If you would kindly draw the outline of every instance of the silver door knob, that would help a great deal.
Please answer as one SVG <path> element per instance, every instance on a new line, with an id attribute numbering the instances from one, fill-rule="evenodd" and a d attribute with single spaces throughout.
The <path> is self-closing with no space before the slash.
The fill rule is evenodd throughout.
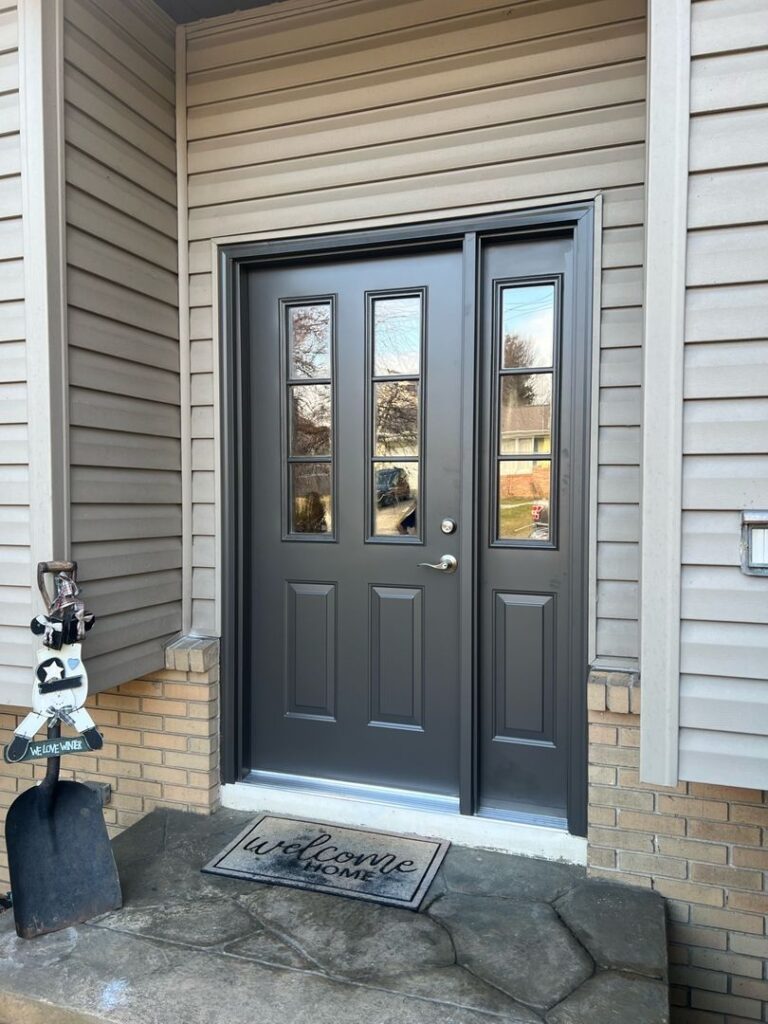
<path id="1" fill-rule="evenodd" d="M 419 567 L 425 567 L 447 573 L 454 573 L 458 565 L 457 559 L 452 555 L 446 554 L 440 557 L 439 563 L 432 563 L 424 562 L 418 563 Z"/>

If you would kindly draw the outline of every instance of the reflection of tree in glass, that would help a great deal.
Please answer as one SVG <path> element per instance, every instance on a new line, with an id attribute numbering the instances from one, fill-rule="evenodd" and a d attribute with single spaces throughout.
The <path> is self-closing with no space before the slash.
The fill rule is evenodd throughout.
<path id="1" fill-rule="evenodd" d="M 503 367 L 526 367 L 532 365 L 533 349 L 530 339 L 522 337 L 516 334 L 508 334 L 504 336 L 503 355 Z M 536 404 L 536 390 L 534 377 L 527 375 L 512 375 L 506 378 L 506 387 L 513 389 L 514 398 L 511 404 L 518 406 L 528 406 Z"/>
<path id="2" fill-rule="evenodd" d="M 379 382 L 376 387 L 376 442 L 377 454 L 416 454 L 418 449 L 419 424 L 418 419 L 418 384 L 408 382 Z"/>
<path id="3" fill-rule="evenodd" d="M 290 311 L 291 335 L 291 377 L 330 377 L 330 304 L 300 307 L 292 307 Z"/>
<path id="4" fill-rule="evenodd" d="M 298 533 L 321 533 L 327 531 L 327 524 L 324 504 L 318 491 L 312 489 L 303 499 L 297 498 L 295 505 L 295 512 L 294 531 Z"/>
<path id="5" fill-rule="evenodd" d="M 376 375 L 419 374 L 419 354 L 421 330 L 421 299 L 417 297 L 376 300 L 374 312 L 375 363 L 374 371 Z"/>
<path id="6" fill-rule="evenodd" d="M 292 407 L 292 455 L 326 455 L 331 453 L 331 391 L 329 385 L 303 385 L 291 387 Z"/>

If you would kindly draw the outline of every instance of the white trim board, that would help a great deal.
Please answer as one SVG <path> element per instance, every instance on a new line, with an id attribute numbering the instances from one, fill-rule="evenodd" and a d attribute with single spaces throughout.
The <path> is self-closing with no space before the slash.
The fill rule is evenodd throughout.
<path id="1" fill-rule="evenodd" d="M 640 776 L 644 782 L 670 786 L 678 781 L 682 493 L 682 433 L 687 221 L 690 74 L 690 0 L 648 0 L 648 48 L 646 212 L 646 246 L 644 292 L 643 383 L 641 491 L 640 645 L 643 711 L 641 719 Z"/>
<path id="2" fill-rule="evenodd" d="M 223 807 L 256 813 L 263 812 L 318 818 L 340 824 L 446 839 L 458 845 L 474 847 L 511 854 L 582 865 L 586 865 L 587 839 L 557 829 L 422 809 L 415 810 L 384 803 L 307 792 L 241 782 L 222 786 L 221 797 Z"/>
<path id="3" fill-rule="evenodd" d="M 181 458 L 182 549 L 182 635 L 189 635 L 192 625 L 193 570 L 193 529 L 191 395 L 190 285 L 189 278 L 188 203 L 187 86 L 186 54 L 187 42 L 185 26 L 178 26 L 175 31 L 176 140 L 178 291 Z"/>
<path id="4" fill-rule="evenodd" d="M 26 392 L 25 413 L 17 418 L 26 426 L 28 477 L 26 499 L 19 497 L 19 506 L 28 508 L 30 544 L 18 547 L 13 558 L 25 561 L 26 585 L 19 578 L 18 605 L 29 604 L 31 612 L 38 610 L 36 566 L 39 561 L 67 559 L 69 552 L 69 456 L 66 293 L 63 89 L 63 0 L 19 0 L 18 11 L 8 10 L 8 19 L 17 18 L 18 35 L 18 71 L 20 203 L 12 212 L 21 214 L 24 326 L 15 339 L 24 342 Z M 9 706 L 28 706 L 29 690 L 18 677 L 34 665 L 35 639 L 28 633 L 26 642 L 20 637 L 8 665 L 13 673 L 10 679 L 0 679 L 0 701 Z M 15 628 L 6 622 L 6 637 Z M 12 45 L 8 55 L 13 60 Z"/>
<path id="5" fill-rule="evenodd" d="M 27 361 L 31 539 L 31 587 L 36 592 L 36 562 L 69 557 L 69 458 L 66 284 L 63 93 L 63 0 L 21 0 L 19 7 L 19 88 L 21 131 L 21 182 L 23 213 L 24 282 Z"/>

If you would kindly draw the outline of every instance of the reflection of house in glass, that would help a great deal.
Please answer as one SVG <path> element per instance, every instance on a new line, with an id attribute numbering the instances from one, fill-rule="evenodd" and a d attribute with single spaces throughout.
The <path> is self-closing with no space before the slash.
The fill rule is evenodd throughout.
<path id="1" fill-rule="evenodd" d="M 515 455 L 547 453 L 551 453 L 550 406 L 549 404 L 517 407 L 506 407 L 502 409 L 502 420 L 500 432 L 501 451 L 505 454 Z"/>

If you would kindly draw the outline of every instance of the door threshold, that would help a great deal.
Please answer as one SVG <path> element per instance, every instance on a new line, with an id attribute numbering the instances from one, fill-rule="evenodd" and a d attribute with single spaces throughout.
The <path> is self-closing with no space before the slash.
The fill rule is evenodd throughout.
<path id="1" fill-rule="evenodd" d="M 457 799 L 372 786 L 313 779 L 267 772 L 253 772 L 241 782 L 223 785 L 221 791 L 222 806 L 232 809 L 315 818 L 333 823 L 445 839 L 459 845 L 542 859 L 586 865 L 587 838 L 569 834 L 565 829 L 546 824 L 489 817 L 487 809 L 479 816 L 459 815 Z"/>
<path id="2" fill-rule="evenodd" d="M 315 795 L 357 800 L 408 808 L 415 811 L 433 811 L 451 813 L 459 813 L 459 798 L 396 788 L 285 773 L 253 770 L 243 780 L 244 784 L 270 787 Z"/>

